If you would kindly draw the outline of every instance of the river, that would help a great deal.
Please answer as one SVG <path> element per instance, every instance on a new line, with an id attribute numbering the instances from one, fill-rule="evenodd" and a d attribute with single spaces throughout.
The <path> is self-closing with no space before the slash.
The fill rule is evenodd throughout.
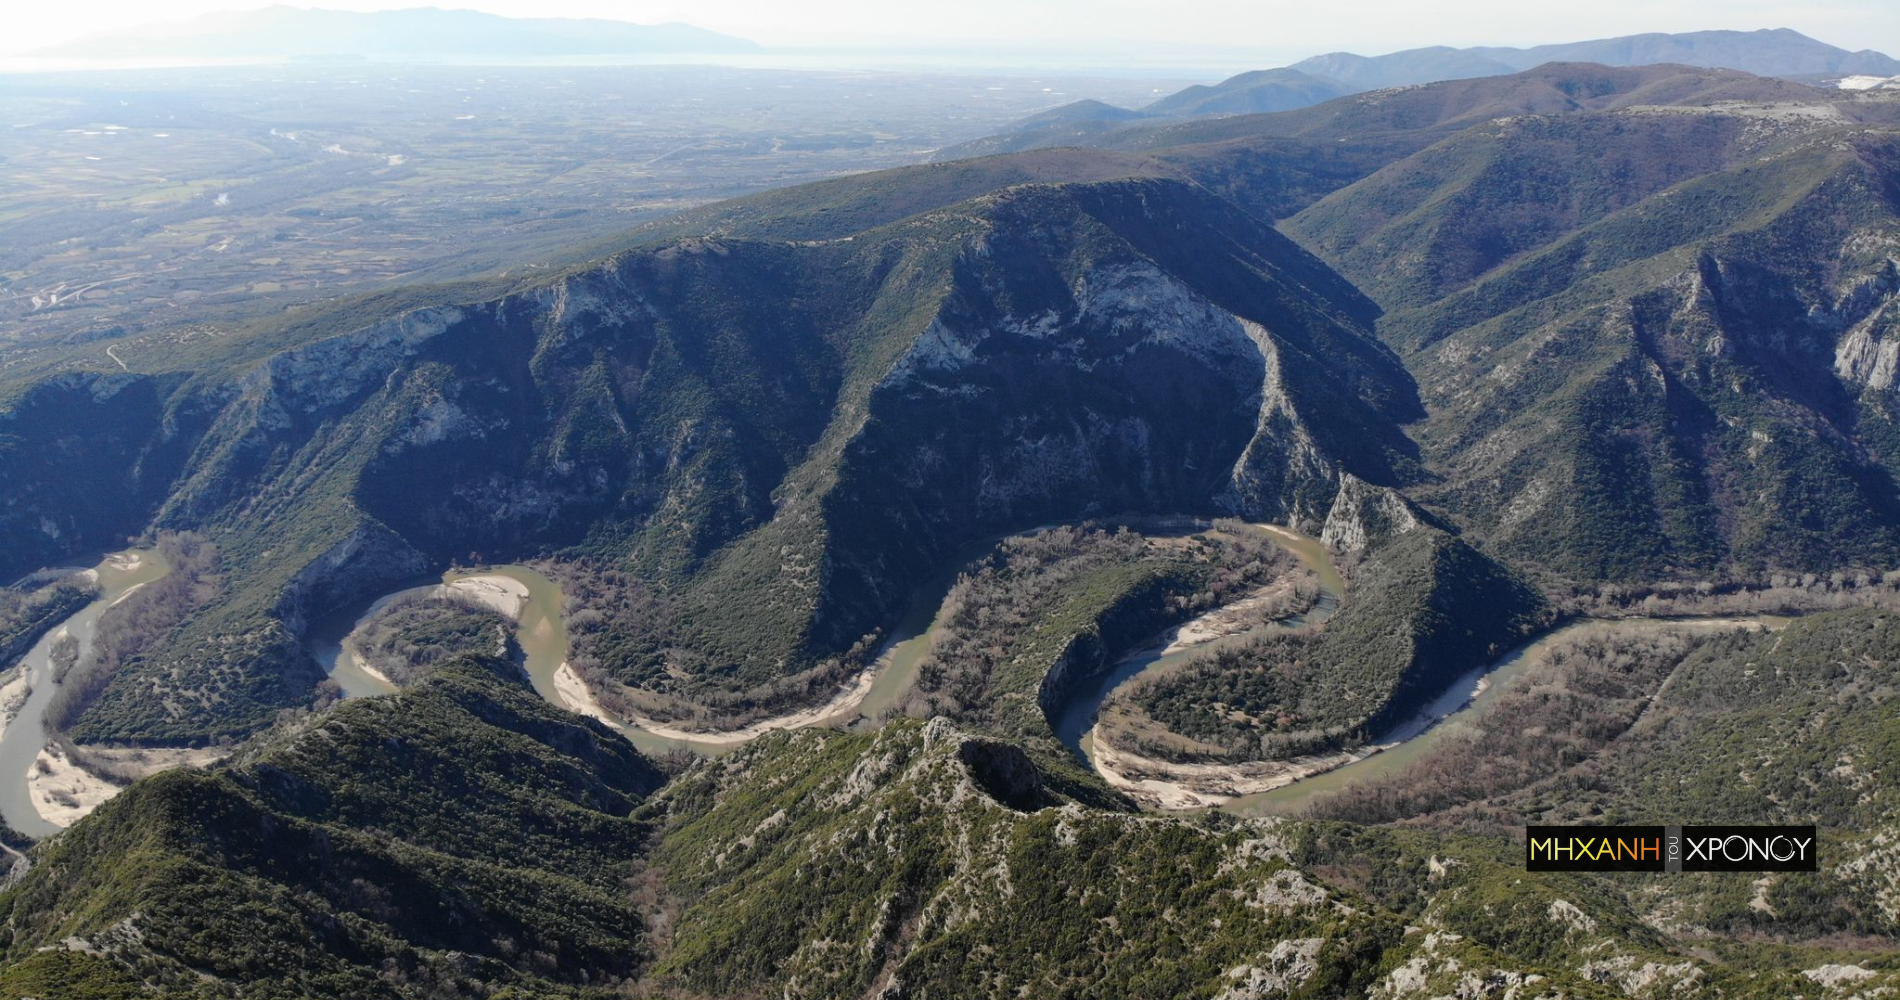
<path id="1" fill-rule="evenodd" d="M 1743 628 L 1780 628 L 1790 620 L 1782 616 L 1761 615 L 1690 618 L 1587 619 L 1567 624 L 1513 650 L 1505 656 L 1462 677 L 1416 717 L 1353 755 L 1353 759 L 1273 789 L 1235 798 L 1223 808 L 1245 815 L 1297 813 L 1321 798 L 1354 784 L 1394 775 L 1427 756 L 1445 741 L 1474 733 L 1476 724 L 1505 691 L 1509 690 L 1556 645 L 1590 632 L 1625 634 L 1675 629 L 1720 630 Z"/>
<path id="2" fill-rule="evenodd" d="M 1246 815 L 1297 813 L 1321 797 L 1353 784 L 1398 774 L 1449 739 L 1472 733 L 1474 723 L 1554 646 L 1590 630 L 1628 632 L 1668 629 L 1778 628 L 1789 619 L 1773 615 L 1690 618 L 1589 619 L 1569 623 L 1524 644 L 1495 661 L 1476 666 L 1391 731 L 1353 750 L 1288 760 L 1234 764 L 1177 764 L 1145 758 L 1098 743 L 1097 713 L 1110 695 L 1128 680 L 1280 628 L 1301 628 L 1322 622 L 1337 609 L 1345 585 L 1319 542 L 1277 526 L 1261 525 L 1319 576 L 1323 593 L 1322 601 L 1305 615 L 1187 647 L 1165 651 L 1177 629 L 1117 663 L 1113 670 L 1074 696 L 1055 721 L 1056 734 L 1114 786 L 1167 809 L 1215 807 Z"/>
<path id="3" fill-rule="evenodd" d="M 557 583 L 527 565 L 502 565 L 448 571 L 436 582 L 417 582 L 322 619 L 314 625 L 308 637 L 317 660 L 348 697 L 377 696 L 397 690 L 388 680 L 365 669 L 363 662 L 350 651 L 350 637 L 389 603 L 410 596 L 428 596 L 461 582 L 500 577 L 518 584 L 526 594 L 517 617 L 517 642 L 523 654 L 523 667 L 537 693 L 552 704 L 593 717 L 618 730 L 643 751 L 653 754 L 682 749 L 704 754 L 721 754 L 772 730 L 816 725 L 847 727 L 874 722 L 899 705 L 913 685 L 934 637 L 939 609 L 962 568 L 990 551 L 1005 535 L 999 534 L 965 547 L 914 589 L 904 614 L 870 665 L 828 703 L 730 731 L 699 733 L 654 720 L 628 721 L 602 711 L 568 663 L 569 645 L 563 613 L 565 597 Z M 1010 534 L 1030 533 L 1051 527 L 1043 525 Z"/>
<path id="4" fill-rule="evenodd" d="M 418 582 L 318 621 L 309 634 L 317 660 L 350 698 L 393 693 L 392 683 L 368 670 L 350 648 L 350 637 L 387 604 L 409 596 L 426 596 L 463 583 L 499 579 L 512 581 L 526 598 L 515 615 L 524 668 L 536 691 L 552 704 L 596 718 L 623 733 L 644 752 L 656 753 L 682 749 L 705 754 L 722 753 L 773 730 L 813 726 L 858 727 L 874 723 L 900 705 L 913 686 L 939 626 L 942 604 L 963 568 L 989 552 L 1005 537 L 1047 530 L 1051 524 L 988 537 L 963 548 L 915 588 L 906 610 L 872 662 L 825 704 L 725 731 L 704 732 L 653 719 L 617 717 L 601 708 L 568 663 L 568 642 L 563 615 L 564 596 L 556 583 L 532 568 L 511 564 L 449 571 L 436 582 Z M 1313 611 L 1281 626 L 1320 622 L 1336 608 L 1344 585 L 1317 541 L 1276 526 L 1253 526 L 1269 534 L 1309 566 L 1320 580 L 1323 594 Z M 1147 664 L 1171 662 L 1187 653 L 1158 656 L 1130 659 L 1074 703 L 1064 718 L 1088 719 L 1112 687 Z M 1207 521 L 1185 518 L 1141 518 L 1126 522 L 1158 536 L 1210 530 Z"/>
<path id="5" fill-rule="evenodd" d="M 100 614 L 135 588 L 163 577 L 171 568 L 156 550 L 135 550 L 108 555 L 92 568 L 101 589 L 100 596 L 41 638 L 7 676 L 9 691 L 21 679 L 30 692 L 0 733 L 0 817 L 17 832 L 39 839 L 64 828 L 43 818 L 32 798 L 28 777 L 49 737 L 44 724 L 45 712 L 60 688 L 53 675 L 52 650 L 62 635 L 71 635 L 77 642 L 81 659 L 90 651 Z"/>
<path id="6" fill-rule="evenodd" d="M 1173 665 L 1225 647 L 1243 644 L 1262 634 L 1277 630 L 1303 628 L 1324 622 L 1337 610 L 1344 593 L 1344 581 L 1317 540 L 1277 525 L 1251 525 L 1253 529 L 1266 534 L 1296 557 L 1317 578 L 1322 592 L 1313 607 L 1302 614 L 1215 639 L 1169 650 L 1185 625 L 1171 629 L 1141 649 L 1126 655 L 1105 673 L 1073 693 L 1053 723 L 1058 739 L 1094 766 L 1098 766 L 1094 749 L 1096 720 L 1100 708 L 1118 687 L 1142 673 L 1164 670 Z"/>
<path id="7" fill-rule="evenodd" d="M 859 727 L 875 723 L 905 700 L 941 622 L 942 605 L 961 570 L 994 547 L 1001 535 L 968 546 L 917 587 L 906 610 L 872 664 L 826 704 L 721 733 L 689 731 L 654 720 L 623 720 L 604 712 L 570 667 L 563 594 L 556 583 L 529 566 L 511 565 L 451 570 L 433 582 L 418 581 L 315 623 L 309 637 L 314 654 L 348 698 L 391 694 L 397 688 L 355 655 L 349 643 L 356 630 L 392 601 L 456 589 L 487 601 L 516 620 L 523 668 L 535 691 L 549 703 L 601 719 L 650 754 L 682 749 L 717 754 L 774 730 L 806 726 Z M 1318 625 L 1338 610 L 1345 584 L 1318 541 L 1276 525 L 1252 525 L 1294 554 L 1318 579 L 1322 593 L 1312 608 L 1298 616 L 1184 646 L 1176 641 L 1185 626 L 1171 630 L 1071 695 L 1052 721 L 1057 736 L 1119 788 L 1163 794 L 1148 796 L 1171 806 L 1217 805 L 1244 814 L 1293 812 L 1346 785 L 1393 774 L 1422 758 L 1444 741 L 1463 733 L 1553 645 L 1588 629 L 1777 627 L 1787 620 L 1771 616 L 1574 622 L 1544 635 L 1461 678 L 1411 720 L 1363 748 L 1311 762 L 1269 782 L 1279 786 L 1245 795 L 1208 797 L 1185 791 L 1171 797 L 1168 779 L 1125 780 L 1097 756 L 1096 716 L 1107 697 L 1132 678 L 1273 630 Z M 108 555 L 94 567 L 102 595 L 38 641 L 7 680 L 23 680 L 30 693 L 0 734 L 0 816 L 21 833 L 40 838 L 62 828 L 44 818 L 32 800 L 28 777 L 48 739 L 43 717 L 59 686 L 52 678 L 52 649 L 62 635 L 72 635 L 83 656 L 89 651 L 100 614 L 135 588 L 164 576 L 170 568 L 156 551 L 142 550 Z M 1153 534 L 1209 530 L 1205 522 L 1171 519 L 1142 525 Z M 1187 765 L 1183 771 L 1220 769 L 1220 765 Z"/>
<path id="8" fill-rule="evenodd" d="M 486 601 L 515 619 L 524 672 L 536 692 L 551 704 L 593 716 L 618 730 L 648 754 L 679 750 L 716 755 L 775 729 L 809 726 L 860 727 L 875 724 L 904 701 L 941 625 L 942 605 L 962 569 L 991 550 L 1004 535 L 971 544 L 918 585 L 905 612 L 873 662 L 826 704 L 723 732 L 688 731 L 656 720 L 624 720 L 605 712 L 570 667 L 563 594 L 555 582 L 529 566 L 509 565 L 450 570 L 434 581 L 419 581 L 318 621 L 308 635 L 314 654 L 348 698 L 392 694 L 397 688 L 352 652 L 351 636 L 391 601 L 454 589 Z M 1252 787 L 1278 786 L 1242 795 L 1196 794 L 1187 783 L 1161 778 L 1125 779 L 1098 752 L 1096 718 L 1103 703 L 1130 679 L 1277 629 L 1317 626 L 1338 610 L 1346 585 L 1318 541 L 1275 525 L 1252 525 L 1294 554 L 1316 576 L 1322 592 L 1313 607 L 1301 615 L 1186 645 L 1176 640 L 1197 621 L 1165 633 L 1071 695 L 1052 721 L 1057 737 L 1116 785 L 1173 808 L 1215 805 L 1241 814 L 1290 813 L 1351 784 L 1396 774 L 1448 740 L 1472 731 L 1472 724 L 1555 644 L 1588 629 L 1621 629 L 1779 627 L 1787 619 L 1769 616 L 1674 619 L 1584 620 L 1556 629 L 1465 675 L 1405 724 L 1360 749 L 1301 762 Z M 64 634 L 73 636 L 83 658 L 90 650 L 101 614 L 136 588 L 164 576 L 170 568 L 156 550 L 137 550 L 108 555 L 93 568 L 101 595 L 42 638 L 6 677 L 6 691 L 29 693 L 0 733 L 0 817 L 19 832 L 39 838 L 61 830 L 35 807 L 29 776 L 48 740 L 43 718 L 60 685 L 53 680 L 52 649 Z M 1156 535 L 1210 530 L 1205 522 L 1176 518 L 1134 523 Z M 1224 770 L 1221 765 L 1181 765 L 1182 774 L 1193 778 Z M 1048 530 L 1047 524 L 1013 534 Z"/>

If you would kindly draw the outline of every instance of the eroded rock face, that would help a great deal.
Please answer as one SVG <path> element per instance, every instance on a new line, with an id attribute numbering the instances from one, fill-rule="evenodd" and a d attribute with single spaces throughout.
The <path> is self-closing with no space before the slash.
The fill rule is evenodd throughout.
<path id="1" fill-rule="evenodd" d="M 380 593 L 396 583 L 426 573 L 428 563 L 420 553 L 379 524 L 365 524 L 299 571 L 286 587 L 277 611 L 289 629 L 301 634 L 314 614 Z"/>
<path id="2" fill-rule="evenodd" d="M 1423 523 L 1415 507 L 1395 490 L 1371 484 L 1347 474 L 1342 479 L 1331 508 L 1327 513 L 1319 535 L 1323 544 L 1336 553 L 1356 557 L 1389 538 L 1420 528 Z"/>
<path id="3" fill-rule="evenodd" d="M 0 580 L 11 581 L 38 568 L 65 564 L 69 556 L 116 547 L 143 528 L 189 455 L 191 437 L 202 428 L 203 412 L 196 408 L 167 408 L 167 398 L 176 380 L 115 372 L 59 375 L 35 386 L 0 413 L 0 539 Z"/>
<path id="4" fill-rule="evenodd" d="M 1410 446 L 1394 426 L 1416 404 L 1409 378 L 1364 326 L 1376 310 L 1312 258 L 1269 229 L 1164 186 L 1104 185 L 1073 192 L 1027 191 L 991 198 L 987 223 L 932 317 L 869 396 L 869 416 L 843 448 L 838 484 L 827 494 L 829 599 L 816 610 L 817 633 L 841 640 L 897 596 L 884 581 L 922 571 L 966 539 L 1054 521 L 1127 511 L 1193 511 L 1281 521 L 1324 519 L 1346 474 L 1396 482 Z M 1258 253 L 1192 255 L 1180 248 L 1175 226 L 1221 232 Z"/>
<path id="5" fill-rule="evenodd" d="M 967 738 L 958 749 L 959 758 L 969 770 L 972 780 L 1000 803 L 1020 812 L 1030 811 L 1053 802 L 1043 792 L 1041 774 L 1023 750 L 1014 744 Z"/>
<path id="6" fill-rule="evenodd" d="M 1835 346 L 1834 373 L 1844 382 L 1868 391 L 1891 390 L 1900 371 L 1900 262 L 1890 257 L 1884 267 L 1855 281 L 1830 309 L 1815 308 L 1810 315 L 1819 323 L 1846 327 Z"/>
<path id="7" fill-rule="evenodd" d="M 1293 243 L 1203 191 L 1172 182 L 1017 188 L 850 240 L 816 245 L 697 240 L 624 255 L 539 288 L 485 302 L 420 309 L 291 347 L 118 416 L 128 454 L 153 448 L 151 430 L 134 425 L 160 407 L 203 415 L 171 448 L 183 458 L 155 495 L 159 525 L 210 532 L 225 554 L 230 589 L 295 632 L 332 606 L 424 565 L 510 557 L 605 538 L 688 607 L 710 614 L 742 595 L 756 629 L 705 629 L 674 639 L 689 667 L 743 692 L 813 670 L 891 620 L 923 574 L 975 539 L 1054 521 L 1125 512 L 1233 513 L 1275 521 L 1325 519 L 1346 477 L 1393 482 L 1410 446 L 1395 426 L 1415 397 L 1408 375 L 1367 328 L 1376 308 Z M 93 414 L 139 394 L 93 386 Z M 65 538 L 77 530 L 41 505 L 34 516 Z"/>

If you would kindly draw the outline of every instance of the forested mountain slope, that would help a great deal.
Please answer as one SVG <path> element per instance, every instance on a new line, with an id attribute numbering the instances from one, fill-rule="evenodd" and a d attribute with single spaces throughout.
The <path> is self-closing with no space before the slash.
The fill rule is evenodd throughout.
<path id="1" fill-rule="evenodd" d="M 1802 105 L 1740 105 L 1695 112 L 1661 109 L 1502 120 L 1463 132 L 1315 203 L 1287 226 L 1388 308 L 1379 328 L 1419 379 L 1432 419 L 1414 429 L 1440 482 L 1419 495 L 1507 555 L 1573 579 L 1632 579 L 1893 564 L 1896 555 L 1893 414 L 1885 344 L 1894 328 L 1895 262 L 1900 244 L 1900 148 L 1891 129 L 1865 127 L 1838 111 Z"/>
<path id="2" fill-rule="evenodd" d="M 1301 819 L 1146 813 L 1055 738 L 1056 703 L 1171 623 L 1270 586 L 1316 609 L 1306 572 L 1344 600 L 1325 621 L 1273 621 L 1142 689 L 1141 711 L 1206 745 L 1201 768 L 1356 750 L 1562 614 L 1663 584 L 1719 605 L 1739 581 L 1823 581 L 1891 601 L 1899 558 L 1900 100 L 1836 95 L 1729 71 L 1556 65 L 1521 74 L 1365 94 L 1294 112 L 1104 133 L 1103 148 L 1038 151 L 843 179 L 701 209 L 526 279 L 405 290 L 256 322 L 49 351 L 0 380 L 0 580 L 164 531 L 175 574 L 128 604 L 146 633 L 104 619 L 113 647 L 64 734 L 83 743 L 231 744 L 226 763 L 151 776 L 21 856 L 0 888 L 0 997 L 564 997 L 1850 997 L 1900 988 L 1892 839 L 1896 622 L 1888 610 L 1748 623 L 1782 630 L 1567 652 L 1513 692 L 1532 726 L 1492 719 L 1434 767 Z M 532 639 L 526 620 L 449 601 L 384 608 L 365 634 L 406 690 L 318 710 L 312 623 L 450 566 L 528 560 L 569 582 L 577 652 L 627 692 L 724 722 L 818 704 L 860 678 L 924 580 L 966 573 L 903 702 L 805 719 L 841 728 L 733 735 L 655 765 L 612 728 L 551 706 L 510 658 L 451 654 Z M 1823 871 L 1761 880 L 1528 872 L 1508 831 L 1534 819 L 1667 824 L 1702 819 L 1827 824 Z M 79 589 L 11 600 L 20 637 L 91 596 Z M 1223 515 L 1291 525 L 1318 540 L 1295 562 Z M 1190 526 L 1148 537 L 1105 528 L 1146 516 Z"/>
<path id="3" fill-rule="evenodd" d="M 221 549 L 225 580 L 219 597 L 107 689 L 78 730 L 85 738 L 191 740 L 254 726 L 296 692 L 297 635 L 313 615 L 448 559 L 553 549 L 635 567 L 665 599 L 669 614 L 630 642 L 676 650 L 666 662 L 618 663 L 623 679 L 689 697 L 773 699 L 793 684 L 835 681 L 908 597 L 909 580 L 975 539 L 1031 524 L 1120 511 L 1239 511 L 1265 520 L 1324 519 L 1344 476 L 1395 484 L 1415 474 L 1414 448 L 1396 425 L 1420 414 L 1409 378 L 1369 330 L 1376 311 L 1358 292 L 1281 235 L 1192 184 L 1148 181 L 1015 188 L 840 239 L 791 243 L 748 239 L 666 241 L 503 298 L 419 308 L 255 359 L 229 355 L 187 376 L 66 375 L 27 390 L 13 419 L 72 422 L 66 433 L 40 432 L 2 459 L 19 473 L 7 528 L 28 543 L 7 553 L 10 572 L 140 523 L 139 494 L 121 499 L 117 518 L 86 518 L 83 500 L 128 479 L 150 485 L 156 524 L 207 529 Z M 53 449 L 93 453 L 98 464 L 54 478 L 34 468 Z M 748 614 L 737 624 L 724 610 L 743 593 Z"/>
<path id="4" fill-rule="evenodd" d="M 1858 942 L 1814 936 L 1839 918 L 1823 904 L 1751 921 L 1749 943 L 1653 919 L 1654 894 L 1616 876 L 1523 872 L 1519 848 L 1495 840 L 1429 831 L 1207 816 L 1161 817 L 1079 803 L 1014 743 L 939 722 L 899 721 L 875 733 L 782 733 L 692 767 L 655 792 L 651 769 L 614 735 L 551 711 L 484 661 L 462 660 L 398 698 L 349 704 L 268 737 L 219 770 L 147 780 L 36 853 L 0 896 L 3 993 L 47 998 L 339 994 L 365 997 L 775 995 L 800 997 L 1041 995 L 1382 997 L 1562 995 L 1579 998 L 1802 995 L 1830 976 L 1865 990 L 1891 984 L 1896 969 L 1865 943 L 1891 933 L 1891 919 L 1870 910 Z M 1769 894 L 1779 908 L 1851 872 L 1783 876 Z M 1826 756 L 1848 748 L 1813 732 L 1800 752 Z M 1726 761 L 1696 758 L 1682 772 L 1696 782 Z"/>
<path id="5" fill-rule="evenodd" d="M 217 594 L 128 665 L 75 728 L 83 739 L 194 742 L 253 731 L 317 680 L 301 639 L 314 618 L 448 561 L 505 561 L 535 554 L 636 580 L 635 615 L 613 612 L 614 679 L 658 696 L 740 714 L 821 698 L 861 665 L 919 577 L 970 541 L 1047 522 L 1123 512 L 1225 514 L 1327 527 L 1343 487 L 1397 490 L 1482 550 L 1555 587 L 1891 565 L 1899 514 L 1887 467 L 1896 104 L 1716 69 L 1550 65 L 1526 73 L 1359 95 L 1310 109 L 1129 132 L 1122 150 L 1043 151 L 865 175 L 714 206 L 633 234 L 638 245 L 534 281 L 407 291 L 209 335 L 74 350 L 6 382 L 2 571 L 20 573 L 152 527 L 206 531 L 221 555 Z M 1365 531 L 1343 526 L 1328 537 L 1365 548 Z M 1280 217 L 1317 258 L 1262 220 Z"/>
<path id="6" fill-rule="evenodd" d="M 184 994 L 221 995 L 236 983 L 254 983 L 268 995 L 394 996 L 454 993 L 458 982 L 531 983 L 556 992 L 636 972 L 649 954 L 641 911 L 625 892 L 650 828 L 626 814 L 664 778 L 619 735 L 546 705 L 515 678 L 506 660 L 468 659 L 446 665 L 419 688 L 394 698 L 356 701 L 264 737 L 216 771 L 176 770 L 140 783 L 35 855 L 3 896 L 6 958 L 30 965 L 48 947 L 120 961 L 137 980 Z"/>

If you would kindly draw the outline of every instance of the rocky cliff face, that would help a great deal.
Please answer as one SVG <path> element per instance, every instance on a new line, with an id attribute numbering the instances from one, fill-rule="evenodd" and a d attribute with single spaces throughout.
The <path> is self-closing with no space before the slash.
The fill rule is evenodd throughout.
<path id="1" fill-rule="evenodd" d="M 177 380 L 129 374 L 71 374 L 37 384 L 0 413 L 0 538 L 0 579 L 11 580 L 39 568 L 60 563 L 69 556 L 117 546 L 141 530 L 183 464 L 197 417 L 167 410 L 166 398 Z"/>
<path id="2" fill-rule="evenodd" d="M 992 200 L 987 228 L 955 266 L 955 282 L 927 327 L 871 391 L 868 420 L 844 449 L 837 482 L 826 503 L 835 544 L 828 561 L 841 594 L 858 593 L 886 605 L 901 593 L 876 594 L 877 581 L 908 579 L 970 538 L 1056 520 L 1133 510 L 1227 512 L 1276 521 L 1322 518 L 1347 468 L 1390 482 L 1409 469 L 1409 444 L 1393 425 L 1409 413 L 1412 388 L 1389 354 L 1365 333 L 1371 306 L 1281 237 L 1204 196 L 1168 184 L 1011 193 Z M 1211 250 L 1191 259 L 1169 231 L 1190 226 L 1204 230 Z"/>
<path id="3" fill-rule="evenodd" d="M 1395 425 L 1416 415 L 1415 390 L 1393 354 L 1369 335 L 1374 307 L 1294 244 L 1210 195 L 1174 181 L 1012 189 L 845 239 L 802 243 L 687 241 L 636 251 L 504 299 L 417 309 L 283 350 L 218 379 L 203 375 L 181 385 L 128 377 L 147 402 L 116 415 L 109 392 L 72 420 L 104 422 L 128 455 L 170 440 L 144 423 L 159 407 L 206 414 L 193 433 L 172 432 L 175 468 L 144 501 L 158 524 L 211 531 L 230 574 L 224 597 L 152 665 L 178 675 L 191 649 L 239 633 L 273 649 L 327 608 L 449 559 L 502 559 L 550 549 L 635 570 L 671 594 L 667 642 L 684 651 L 669 682 L 687 694 L 702 680 L 728 691 L 755 689 L 833 658 L 895 616 L 919 576 L 974 539 L 1035 524 L 1111 513 L 1189 511 L 1319 523 L 1349 476 L 1392 485 L 1413 474 L 1412 447 Z M 165 725 L 175 738 L 191 725 L 171 712 Z M 140 504 L 129 503 L 119 522 L 136 528 Z M 106 700 L 134 697 L 130 679 Z"/>
<path id="4" fill-rule="evenodd" d="M 1893 135 L 1856 126 L 1825 107 L 1802 113 L 1734 110 L 1618 113 L 1503 122 L 1470 131 L 1319 203 L 1292 225 L 1389 307 L 1381 335 L 1404 352 L 1433 416 L 1414 429 L 1440 482 L 1412 494 L 1502 555 L 1571 580 L 1648 579 L 1892 565 L 1900 556 L 1900 490 L 1894 478 L 1893 328 L 1900 220 Z M 1407 242 L 1429 247 L 1422 255 L 1395 252 Z M 1629 180 L 1606 186 L 1605 168 Z"/>

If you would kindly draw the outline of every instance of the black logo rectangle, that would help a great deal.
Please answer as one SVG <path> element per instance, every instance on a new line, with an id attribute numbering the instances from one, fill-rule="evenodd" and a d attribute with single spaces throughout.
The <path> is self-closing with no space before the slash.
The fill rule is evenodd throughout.
<path id="1" fill-rule="evenodd" d="M 1664 826 L 1585 827 L 1581 826 L 1529 826 L 1526 831 L 1527 871 L 1664 871 L 1667 860 Z"/>
<path id="2" fill-rule="evenodd" d="M 1815 826 L 1671 826 L 1530 826 L 1526 828 L 1526 868 L 1530 871 L 1666 872 L 1723 871 L 1777 872 L 1818 871 L 1818 839 Z"/>

